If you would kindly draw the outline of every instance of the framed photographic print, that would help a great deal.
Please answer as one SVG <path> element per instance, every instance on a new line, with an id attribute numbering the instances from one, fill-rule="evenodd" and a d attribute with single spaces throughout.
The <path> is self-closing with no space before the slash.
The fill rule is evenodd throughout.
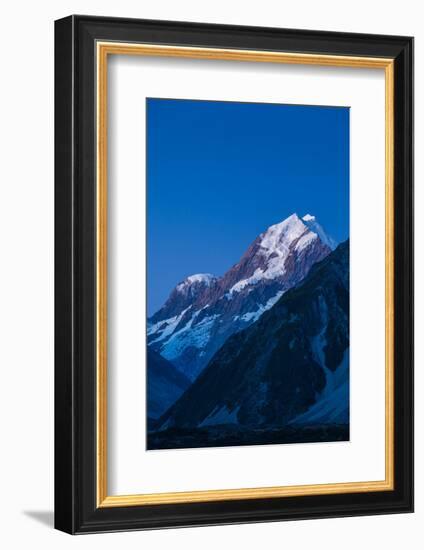
<path id="1" fill-rule="evenodd" d="M 413 510 L 413 135 L 413 39 L 402 37 L 75 16 L 55 21 L 55 236 L 56 319 L 55 332 L 55 527 L 72 534 L 124 530 L 404 512 Z"/>

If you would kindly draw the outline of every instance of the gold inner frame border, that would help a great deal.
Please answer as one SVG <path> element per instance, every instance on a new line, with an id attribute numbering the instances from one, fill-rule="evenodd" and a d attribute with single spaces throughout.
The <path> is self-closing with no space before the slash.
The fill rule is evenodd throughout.
<path id="1" fill-rule="evenodd" d="M 135 43 L 96 41 L 97 86 L 96 93 L 97 109 L 96 188 L 97 194 L 96 213 L 97 217 L 96 228 L 97 239 L 96 268 L 97 283 L 96 310 L 97 331 L 96 336 L 96 439 L 97 507 L 112 507 L 201 502 L 332 494 L 358 493 L 394 490 L 394 286 L 394 60 L 390 58 L 380 58 L 229 49 L 158 45 Z M 226 489 L 179 492 L 120 495 L 108 496 L 107 481 L 107 270 L 107 79 L 108 55 L 128 55 L 258 62 L 321 66 L 384 69 L 385 75 L 385 358 L 385 479 L 376 481 Z"/>

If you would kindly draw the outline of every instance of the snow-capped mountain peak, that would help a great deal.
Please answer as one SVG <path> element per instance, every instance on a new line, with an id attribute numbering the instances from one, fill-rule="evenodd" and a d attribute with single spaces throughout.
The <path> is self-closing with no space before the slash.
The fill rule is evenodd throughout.
<path id="1" fill-rule="evenodd" d="M 315 216 L 308 214 L 300 218 L 297 213 L 294 213 L 282 221 L 269 227 L 261 236 L 260 247 L 266 255 L 276 254 L 283 257 L 292 244 L 296 241 L 297 247 L 301 248 L 308 242 L 310 242 L 314 235 L 318 236 L 324 244 L 328 246 L 332 251 L 336 248 L 337 242 L 325 232 L 321 225 L 317 221 Z M 309 235 L 312 231 L 313 235 Z"/>
<path id="2" fill-rule="evenodd" d="M 322 242 L 326 245 L 332 250 L 336 248 L 338 243 L 330 236 L 325 232 L 321 225 L 317 222 L 316 217 L 310 214 L 306 214 L 302 219 L 305 225 L 313 232 L 318 235 Z"/>
<path id="3" fill-rule="evenodd" d="M 176 286 L 164 306 L 149 319 L 149 345 L 171 362 L 193 380 L 230 335 L 245 328 L 257 320 L 281 298 L 285 292 L 302 281 L 314 264 L 327 256 L 334 245 L 310 213 L 302 219 L 295 213 L 284 220 L 269 227 L 253 241 L 239 261 L 221 277 L 202 273 L 189 276 Z"/>

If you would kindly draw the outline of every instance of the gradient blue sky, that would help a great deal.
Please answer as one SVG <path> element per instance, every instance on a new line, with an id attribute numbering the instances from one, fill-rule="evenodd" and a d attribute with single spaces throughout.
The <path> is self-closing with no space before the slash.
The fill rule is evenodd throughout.
<path id="1" fill-rule="evenodd" d="M 349 108 L 164 99 L 148 98 L 147 103 L 147 295 L 149 315 L 153 314 L 164 302 L 175 285 L 190 274 L 206 272 L 221 275 L 236 262 L 259 233 L 295 212 L 302 216 L 308 213 L 314 215 L 328 233 L 340 242 L 349 237 Z"/>

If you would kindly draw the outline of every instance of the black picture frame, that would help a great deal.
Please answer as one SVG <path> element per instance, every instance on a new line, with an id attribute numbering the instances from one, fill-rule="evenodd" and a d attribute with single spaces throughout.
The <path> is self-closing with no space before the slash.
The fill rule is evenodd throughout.
<path id="1" fill-rule="evenodd" d="M 413 39 L 409 37 L 202 24 L 73 15 L 55 22 L 55 528 L 72 534 L 188 526 L 208 525 L 409 512 L 413 512 Z M 394 490 L 384 491 L 138 506 L 98 507 L 96 495 L 96 159 L 95 44 L 99 40 L 305 53 L 341 56 L 386 57 L 394 60 L 394 314 Z"/>

